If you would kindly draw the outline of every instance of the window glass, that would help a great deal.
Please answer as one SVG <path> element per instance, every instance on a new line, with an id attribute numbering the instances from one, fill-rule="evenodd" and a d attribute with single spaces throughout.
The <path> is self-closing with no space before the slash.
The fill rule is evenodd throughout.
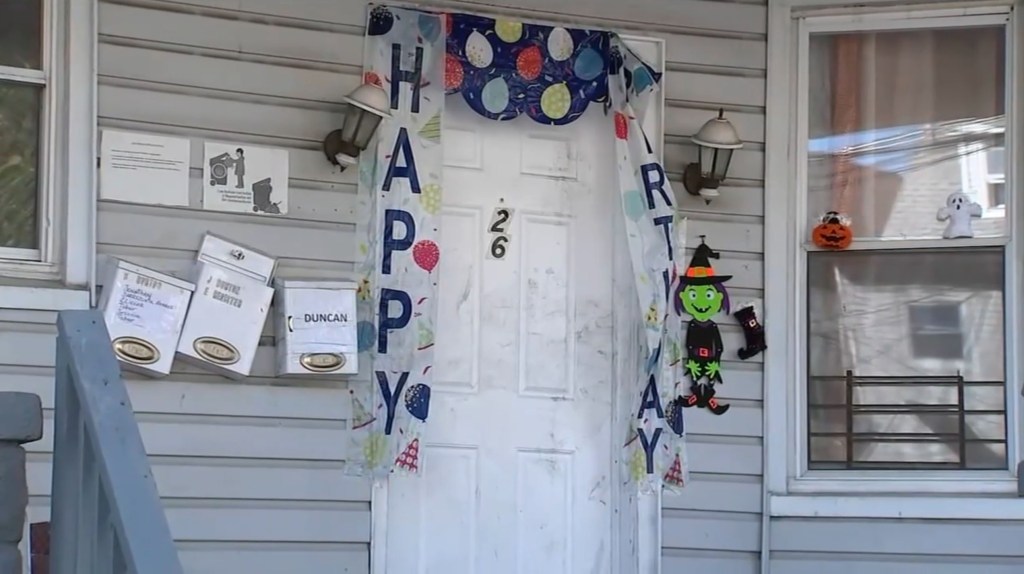
<path id="1" fill-rule="evenodd" d="M 1006 468 L 1004 381 L 1004 264 L 1002 248 L 961 248 L 957 249 L 826 252 L 807 253 L 807 333 L 808 337 L 807 392 L 809 424 L 809 462 L 811 468 Z"/>
<path id="2" fill-rule="evenodd" d="M 0 66 L 37 69 L 42 69 L 42 40 L 43 36 L 42 19 L 42 0 L 0 0 Z"/>
<path id="3" fill-rule="evenodd" d="M 0 82 L 0 247 L 33 249 L 38 248 L 37 215 L 38 187 L 38 149 L 40 142 L 40 106 L 42 87 L 34 85 Z"/>
<path id="4" fill-rule="evenodd" d="M 951 193 L 962 191 L 973 199 L 984 194 L 983 209 L 990 209 L 984 157 L 978 163 L 981 173 L 974 176 L 965 166 L 964 157 L 1001 144 L 1005 109 L 1005 29 L 1001 27 L 974 27 L 970 28 L 849 33 L 812 34 L 809 41 L 808 88 L 807 180 L 809 225 L 823 213 L 834 209 L 849 216 L 856 238 L 940 238 L 946 224 L 935 217 Z M 975 236 L 998 236 L 1006 233 L 1005 216 L 998 212 L 974 221 Z"/>

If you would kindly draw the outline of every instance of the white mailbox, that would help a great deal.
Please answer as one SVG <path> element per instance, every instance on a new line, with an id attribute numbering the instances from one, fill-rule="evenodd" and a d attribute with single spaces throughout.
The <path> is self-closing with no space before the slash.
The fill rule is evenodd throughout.
<path id="1" fill-rule="evenodd" d="M 278 375 L 300 375 L 319 376 L 358 373 L 356 298 L 356 285 L 351 282 L 276 280 L 275 314 Z"/>
<path id="2" fill-rule="evenodd" d="M 109 258 L 102 281 L 103 286 L 98 306 L 102 312 L 111 338 L 114 352 L 124 369 L 154 377 L 166 376 L 170 371 L 194 287 L 191 283 L 115 258 Z"/>
<path id="3" fill-rule="evenodd" d="M 208 234 L 198 254 L 195 275 L 196 289 L 187 315 L 177 351 L 184 361 L 237 380 L 250 374 L 261 334 L 268 314 L 274 291 L 268 284 L 276 263 L 272 257 L 255 250 Z"/>

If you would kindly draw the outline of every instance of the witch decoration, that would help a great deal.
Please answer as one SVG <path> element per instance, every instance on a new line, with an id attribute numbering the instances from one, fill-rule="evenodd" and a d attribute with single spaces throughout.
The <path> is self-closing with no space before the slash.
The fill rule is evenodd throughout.
<path id="1" fill-rule="evenodd" d="M 716 275 L 710 259 L 720 259 L 720 253 L 714 251 L 704 243 L 704 236 L 700 236 L 701 244 L 697 247 L 685 274 L 679 277 L 674 296 L 674 308 L 677 314 L 688 313 L 692 318 L 688 324 L 685 343 L 688 356 L 684 367 L 691 381 L 690 394 L 676 399 L 682 407 L 687 408 L 695 406 L 705 408 L 717 415 L 725 414 L 730 405 L 720 403 L 715 397 L 715 385 L 721 383 L 721 359 L 724 349 L 718 326 L 711 318 L 723 311 L 728 314 L 730 309 L 728 294 L 723 284 L 732 277 L 728 275 Z"/>

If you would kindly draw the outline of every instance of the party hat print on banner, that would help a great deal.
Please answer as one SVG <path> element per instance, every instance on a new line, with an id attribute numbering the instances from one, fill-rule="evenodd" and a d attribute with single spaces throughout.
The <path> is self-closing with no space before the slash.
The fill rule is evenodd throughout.
<path id="1" fill-rule="evenodd" d="M 438 144 L 441 140 L 441 114 L 439 110 L 420 128 L 419 135 L 425 143 Z"/>
<path id="2" fill-rule="evenodd" d="M 678 487 L 682 487 L 684 484 L 684 480 L 681 461 L 679 455 L 677 454 L 670 468 L 666 473 L 663 479 L 663 481 L 666 485 Z"/>
<path id="3" fill-rule="evenodd" d="M 351 398 L 352 404 L 352 429 L 357 430 L 365 427 L 375 421 L 375 417 L 367 410 L 361 401 L 353 395 Z"/>
<path id="4" fill-rule="evenodd" d="M 418 470 L 419 438 L 412 440 L 404 450 L 397 458 L 395 462 L 396 468 L 410 472 L 415 472 Z"/>

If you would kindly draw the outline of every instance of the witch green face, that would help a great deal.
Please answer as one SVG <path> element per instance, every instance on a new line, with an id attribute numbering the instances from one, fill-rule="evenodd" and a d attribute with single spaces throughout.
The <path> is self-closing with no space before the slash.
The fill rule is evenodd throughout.
<path id="1" fill-rule="evenodd" d="M 687 285 L 680 294 L 682 304 L 687 313 L 699 321 L 706 321 L 721 311 L 723 299 L 723 294 L 713 285 Z"/>

